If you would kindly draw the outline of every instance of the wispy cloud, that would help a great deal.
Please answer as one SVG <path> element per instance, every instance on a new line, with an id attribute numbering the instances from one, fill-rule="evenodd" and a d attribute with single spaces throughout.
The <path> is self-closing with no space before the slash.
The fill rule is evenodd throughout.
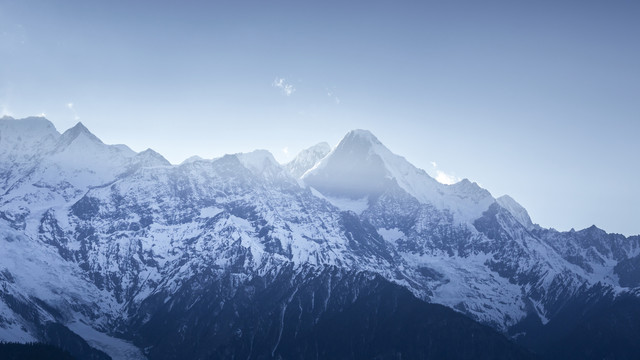
<path id="1" fill-rule="evenodd" d="M 78 115 L 73 103 L 72 102 L 68 102 L 66 106 L 68 106 L 66 107 L 72 111 L 74 116 L 74 120 L 78 120 L 81 118 Z"/>
<path id="2" fill-rule="evenodd" d="M 278 88 L 279 88 L 283 91 L 286 96 L 290 96 L 296 91 L 295 87 L 291 84 L 287 82 L 285 78 L 277 78 L 273 81 L 272 86 Z"/>
<path id="3" fill-rule="evenodd" d="M 283 153 L 288 159 L 289 155 L 289 149 L 288 147 L 284 147 L 282 150 Z"/>
<path id="4" fill-rule="evenodd" d="M 340 104 L 341 101 L 339 97 L 337 97 L 333 91 L 329 90 L 327 92 L 327 96 L 333 99 L 335 99 L 334 100 L 336 104 Z"/>

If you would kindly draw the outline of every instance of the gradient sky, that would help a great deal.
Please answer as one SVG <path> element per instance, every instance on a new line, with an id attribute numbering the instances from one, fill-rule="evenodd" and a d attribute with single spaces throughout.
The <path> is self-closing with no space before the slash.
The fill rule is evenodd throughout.
<path id="1" fill-rule="evenodd" d="M 594 224 L 611 232 L 640 234 L 640 1 L 413 1 L 196 1 L 0 0 L 0 113 L 19 118 L 44 113 L 62 132 L 80 120 L 105 143 L 124 143 L 138 151 L 151 147 L 176 164 L 195 153 L 206 158 L 261 148 L 268 149 L 283 163 L 300 150 L 323 140 L 335 145 L 350 128 L 370 129 L 389 148 L 435 176 L 472 179 L 498 196 L 508 193 L 528 209 L 535 223 L 561 230 L 580 229 Z"/>

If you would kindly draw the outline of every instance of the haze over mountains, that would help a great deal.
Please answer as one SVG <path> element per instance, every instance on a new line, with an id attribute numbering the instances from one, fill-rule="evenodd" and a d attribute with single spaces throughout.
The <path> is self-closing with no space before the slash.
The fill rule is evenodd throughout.
<path id="1" fill-rule="evenodd" d="M 324 142 L 305 150 L 286 166 L 278 163 L 268 151 L 260 150 L 208 160 L 195 157 L 175 166 L 151 149 L 137 153 L 123 145 L 106 145 L 80 123 L 61 134 L 44 118 L 11 119 L 0 119 L 0 341 L 41 341 L 57 345 L 82 358 L 195 358 L 399 358 L 531 358 L 621 358 L 636 353 L 640 330 L 636 319 L 640 309 L 640 236 L 625 237 L 593 227 L 579 231 L 561 232 L 536 226 L 524 208 L 508 195 L 495 199 L 489 191 L 466 179 L 452 185 L 443 185 L 387 148 L 367 130 L 351 130 L 334 149 Z"/>

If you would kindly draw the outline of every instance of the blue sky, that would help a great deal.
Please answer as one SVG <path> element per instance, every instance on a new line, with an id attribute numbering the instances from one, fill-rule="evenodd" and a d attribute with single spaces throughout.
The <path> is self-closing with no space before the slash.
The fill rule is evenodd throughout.
<path id="1" fill-rule="evenodd" d="M 195 153 L 206 158 L 265 147 L 282 163 L 304 148 L 324 140 L 335 145 L 350 128 L 371 129 L 389 148 L 435 176 L 472 179 L 496 195 L 509 194 L 530 210 L 534 222 L 562 230 L 596 225 L 612 232 L 640 234 L 640 143 L 640 3 L 625 1 L 441 1 L 437 2 L 363 1 L 74 1 L 0 0 L 0 113 L 20 117 L 45 113 L 61 132 L 80 120 L 106 143 L 124 143 L 139 151 L 151 147 L 176 164 Z"/>

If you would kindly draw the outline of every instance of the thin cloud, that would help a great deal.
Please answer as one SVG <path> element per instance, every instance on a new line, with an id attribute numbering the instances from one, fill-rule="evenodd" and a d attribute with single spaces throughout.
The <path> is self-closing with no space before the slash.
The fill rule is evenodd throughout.
<path id="1" fill-rule="evenodd" d="M 71 110 L 74 116 L 74 120 L 78 120 L 81 118 L 78 115 L 73 103 L 71 102 L 70 102 L 66 104 L 66 107 L 70 110 Z"/>
<path id="2" fill-rule="evenodd" d="M 296 90 L 294 86 L 287 82 L 285 78 L 277 78 L 273 81 L 272 86 L 278 88 L 279 88 L 283 91 L 286 96 L 291 96 Z"/>
<path id="3" fill-rule="evenodd" d="M 289 157 L 289 149 L 288 147 L 284 147 L 282 150 L 282 151 L 286 157 Z"/>
<path id="4" fill-rule="evenodd" d="M 335 93 L 329 90 L 327 92 L 327 96 L 333 99 L 335 99 L 334 100 L 336 104 L 340 104 L 341 100 L 335 94 Z"/>

